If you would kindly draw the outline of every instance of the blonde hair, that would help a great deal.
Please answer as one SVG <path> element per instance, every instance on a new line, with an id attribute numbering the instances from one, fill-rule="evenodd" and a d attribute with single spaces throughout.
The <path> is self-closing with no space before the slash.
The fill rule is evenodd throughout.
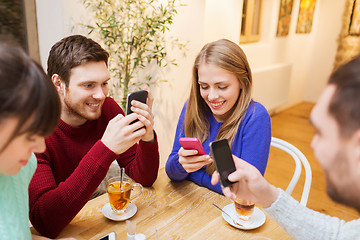
<path id="1" fill-rule="evenodd" d="M 205 101 L 200 94 L 200 87 L 198 83 L 198 71 L 200 64 L 204 62 L 227 71 L 235 75 L 239 81 L 241 89 L 239 96 L 232 110 L 233 111 L 229 118 L 225 121 L 223 123 L 218 132 L 216 139 L 227 139 L 231 145 L 234 139 L 234 137 L 251 101 L 252 73 L 245 54 L 237 44 L 225 39 L 223 39 L 206 44 L 197 56 L 194 63 L 193 70 L 192 83 L 184 123 L 185 136 L 190 137 L 198 137 L 202 143 L 209 137 L 210 126 L 207 118 L 212 112 Z M 206 169 L 209 174 L 213 173 L 215 169 L 214 164 L 209 164 Z"/>

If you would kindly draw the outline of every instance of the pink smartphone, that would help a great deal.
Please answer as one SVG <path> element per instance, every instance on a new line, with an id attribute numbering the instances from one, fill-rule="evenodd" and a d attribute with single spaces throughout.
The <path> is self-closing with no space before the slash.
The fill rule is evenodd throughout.
<path id="1" fill-rule="evenodd" d="M 197 150 L 198 152 L 197 156 L 198 155 L 205 155 L 206 153 L 199 139 L 191 137 L 183 137 L 179 139 L 179 142 L 184 149 L 187 150 Z"/>

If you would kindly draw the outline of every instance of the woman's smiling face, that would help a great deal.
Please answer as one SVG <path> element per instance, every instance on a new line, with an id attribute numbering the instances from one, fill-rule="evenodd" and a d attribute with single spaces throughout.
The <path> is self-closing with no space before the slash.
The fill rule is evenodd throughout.
<path id="1" fill-rule="evenodd" d="M 200 86 L 200 93 L 202 97 L 205 101 L 211 110 L 215 119 L 219 122 L 223 122 L 231 115 L 233 107 L 237 101 L 240 93 L 240 83 L 235 75 L 227 71 L 217 67 L 213 65 L 202 62 L 198 69 L 198 83 Z"/>

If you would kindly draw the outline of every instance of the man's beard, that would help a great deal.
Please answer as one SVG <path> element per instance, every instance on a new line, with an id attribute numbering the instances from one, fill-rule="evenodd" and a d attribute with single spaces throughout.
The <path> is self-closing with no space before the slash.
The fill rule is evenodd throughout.
<path id="1" fill-rule="evenodd" d="M 326 177 L 327 185 L 326 189 L 328 194 L 332 200 L 341 204 L 354 208 L 360 213 L 360 208 L 359 193 L 356 188 L 354 188 L 355 184 L 352 184 L 348 181 L 343 184 L 335 184 L 333 180 L 327 175 Z M 348 179 L 347 175 L 350 174 L 350 167 L 348 164 L 349 161 L 343 151 L 340 151 L 336 156 L 337 161 L 342 161 L 335 165 L 337 166 L 331 166 L 341 173 L 340 178 L 344 179 L 345 182 L 347 178 Z"/>
<path id="2" fill-rule="evenodd" d="M 347 206 L 351 207 L 355 209 L 360 213 L 360 203 L 357 196 L 353 195 L 359 193 L 354 189 L 348 189 L 341 191 L 343 192 L 338 191 L 332 183 L 328 182 L 327 185 L 327 193 L 330 197 L 334 201 Z"/>
<path id="3" fill-rule="evenodd" d="M 71 98 L 65 98 L 64 101 L 66 108 L 65 110 L 69 116 L 72 116 L 72 118 L 79 119 L 83 119 L 85 122 L 90 120 L 94 120 L 98 119 L 101 115 L 101 110 L 102 106 L 101 105 L 99 113 L 94 116 L 95 115 L 91 115 L 87 114 L 86 110 L 84 111 L 81 110 L 86 108 L 86 104 L 82 102 L 80 103 L 73 103 Z M 81 106 L 84 106 L 84 108 L 81 108 Z"/>

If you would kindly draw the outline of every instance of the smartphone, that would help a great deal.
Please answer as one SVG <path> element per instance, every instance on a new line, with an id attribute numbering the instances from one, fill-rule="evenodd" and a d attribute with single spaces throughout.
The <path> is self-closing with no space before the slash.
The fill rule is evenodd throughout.
<path id="1" fill-rule="evenodd" d="M 110 233 L 96 240 L 116 240 L 115 233 L 116 232 L 110 232 Z"/>
<path id="2" fill-rule="evenodd" d="M 220 140 L 214 141 L 210 143 L 210 149 L 211 153 L 210 153 L 214 161 L 217 170 L 220 175 L 220 182 L 223 187 L 226 187 L 231 185 L 235 182 L 228 181 L 228 177 L 232 172 L 236 171 L 235 165 L 233 160 L 232 155 L 228 141 L 226 139 L 222 139 Z"/>
<path id="3" fill-rule="evenodd" d="M 202 145 L 198 138 L 188 137 L 181 137 L 179 140 L 179 142 L 184 149 L 187 150 L 197 150 L 198 152 L 197 156 L 198 155 L 204 155 L 206 154 L 205 150 L 204 150 Z"/>
<path id="4" fill-rule="evenodd" d="M 136 100 L 138 101 L 146 104 L 147 99 L 148 95 L 148 92 L 144 90 L 140 90 L 140 91 L 133 92 L 128 94 L 127 101 L 126 113 L 127 115 L 131 113 L 132 113 L 131 108 L 131 102 L 132 100 Z"/>

